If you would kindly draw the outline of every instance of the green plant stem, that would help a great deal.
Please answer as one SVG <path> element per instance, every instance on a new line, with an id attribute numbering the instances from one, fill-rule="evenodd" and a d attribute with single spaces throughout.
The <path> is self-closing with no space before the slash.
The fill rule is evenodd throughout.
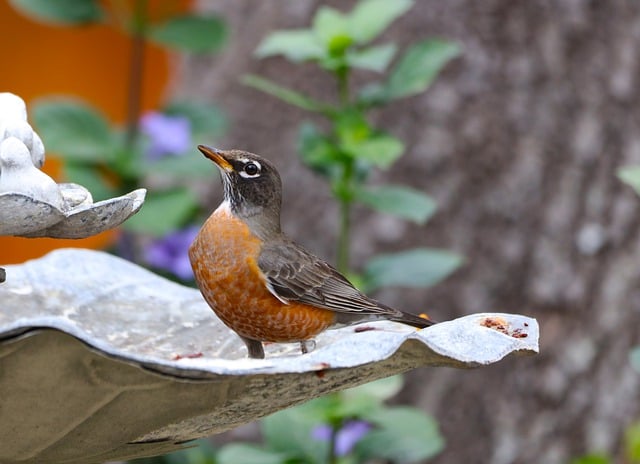
<path id="1" fill-rule="evenodd" d="M 346 108 L 349 104 L 349 87 L 348 82 L 349 72 L 348 68 L 339 68 L 335 73 L 337 78 L 338 88 L 338 94 L 340 103 L 342 108 Z"/>
<path id="2" fill-rule="evenodd" d="M 350 268 L 350 252 L 351 208 L 352 203 L 353 161 L 348 159 L 344 164 L 341 178 L 338 185 L 339 213 L 339 229 L 337 259 L 337 269 L 342 273 L 348 273 Z"/>
<path id="3" fill-rule="evenodd" d="M 147 14 L 148 0 L 136 0 L 131 34 L 131 51 L 128 82 L 127 109 L 126 126 L 125 151 L 130 152 L 135 144 L 139 131 L 139 122 L 141 110 L 141 101 L 145 51 L 145 39 L 147 24 Z"/>
<path id="4" fill-rule="evenodd" d="M 343 166 L 342 174 L 339 185 L 339 230 L 337 256 L 337 269 L 342 273 L 348 273 L 350 268 L 350 248 L 351 210 L 352 198 L 351 194 L 353 177 L 353 161 L 350 159 L 345 159 Z M 340 105 L 340 111 L 347 111 L 350 104 L 349 87 L 348 76 L 349 78 L 349 68 L 341 68 L 335 71 L 337 82 Z"/>
<path id="5" fill-rule="evenodd" d="M 337 434 L 340 428 L 332 426 L 331 429 L 331 435 L 329 441 L 329 447 L 327 460 L 327 464 L 337 464 L 336 448 L 336 444 Z"/>
<path id="6" fill-rule="evenodd" d="M 348 273 L 350 262 L 349 258 L 350 252 L 349 242 L 350 232 L 350 201 L 340 200 L 340 224 L 338 241 L 337 262 L 337 269 L 342 273 Z"/>
<path id="7" fill-rule="evenodd" d="M 139 134 L 139 123 L 141 111 L 142 88 L 143 82 L 147 21 L 148 0 L 135 0 L 133 16 L 130 24 L 131 32 L 131 51 L 128 80 L 127 101 L 126 131 L 123 154 L 127 159 L 120 160 L 124 163 L 128 163 L 130 155 L 134 150 Z M 136 263 L 140 263 L 140 252 L 135 239 L 131 233 L 123 231 L 119 241 L 120 255 Z M 126 179 L 123 186 L 128 191 L 130 187 L 136 183 L 134 179 Z"/>

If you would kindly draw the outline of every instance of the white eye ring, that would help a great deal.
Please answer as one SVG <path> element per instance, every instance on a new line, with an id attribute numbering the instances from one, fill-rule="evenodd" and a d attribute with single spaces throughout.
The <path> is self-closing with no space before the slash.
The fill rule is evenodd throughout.
<path id="1" fill-rule="evenodd" d="M 261 167 L 260 163 L 254 160 L 241 160 L 246 163 L 245 164 L 243 168 L 239 173 L 240 176 L 244 178 L 255 178 L 260 176 L 261 172 Z M 250 165 L 254 165 L 257 169 L 255 173 L 253 174 L 246 172 L 246 167 Z"/>

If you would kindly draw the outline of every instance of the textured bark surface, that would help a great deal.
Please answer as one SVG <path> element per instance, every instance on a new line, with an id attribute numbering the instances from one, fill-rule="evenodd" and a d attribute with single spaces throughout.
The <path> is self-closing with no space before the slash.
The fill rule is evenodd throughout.
<path id="1" fill-rule="evenodd" d="M 426 309 L 438 320 L 478 311 L 504 311 L 534 315 L 541 324 L 541 354 L 535 358 L 511 359 L 490 368 L 468 371 L 428 369 L 412 373 L 404 397 L 438 417 L 448 448 L 433 463 L 562 463 L 591 449 L 619 452 L 623 427 L 640 415 L 638 375 L 629 368 L 628 351 L 640 341 L 640 268 L 639 199 L 615 178 L 615 170 L 623 164 L 640 163 L 640 93 L 638 89 L 640 36 L 640 5 L 619 0 L 600 1 L 422 0 L 384 36 L 402 45 L 430 35 L 457 40 L 464 48 L 464 56 L 448 67 L 427 94 L 398 102 L 374 115 L 376 122 L 408 143 L 407 154 L 390 171 L 377 175 L 378 180 L 406 183 L 436 196 L 440 212 L 423 228 L 361 210 L 356 211 L 353 256 L 356 266 L 375 253 L 425 245 L 454 249 L 467 257 L 466 266 L 443 284 L 427 291 L 390 289 L 378 295 L 384 302 L 415 311 Z M 261 38 L 274 29 L 305 27 L 319 2 L 310 0 L 237 0 L 225 2 L 201 0 L 201 10 L 221 12 L 231 25 L 232 41 L 221 56 L 186 59 L 174 92 L 218 102 L 231 116 L 231 129 L 222 146 L 251 150 L 273 159 L 281 170 L 285 187 L 284 230 L 318 254 L 333 260 L 337 214 L 325 184 L 302 167 L 294 150 L 297 127 L 307 114 L 242 85 L 238 80 L 243 73 L 256 73 L 324 99 L 333 98 L 333 82 L 310 65 L 295 66 L 281 59 L 256 60 L 251 55 Z M 355 2 L 327 2 L 344 9 Z M 365 73 L 362 81 L 376 77 Z"/>

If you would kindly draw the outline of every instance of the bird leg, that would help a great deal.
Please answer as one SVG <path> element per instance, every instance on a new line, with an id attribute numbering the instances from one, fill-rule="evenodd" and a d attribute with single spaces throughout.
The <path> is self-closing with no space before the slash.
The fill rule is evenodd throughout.
<path id="1" fill-rule="evenodd" d="M 258 359 L 264 359 L 265 357 L 263 346 L 261 341 L 256 340 L 243 337 L 240 337 L 246 345 L 248 352 L 249 358 Z"/>
<path id="2" fill-rule="evenodd" d="M 302 354 L 306 354 L 312 351 L 316 348 L 316 344 L 315 340 L 311 339 L 307 340 L 300 341 L 300 346 Z"/>

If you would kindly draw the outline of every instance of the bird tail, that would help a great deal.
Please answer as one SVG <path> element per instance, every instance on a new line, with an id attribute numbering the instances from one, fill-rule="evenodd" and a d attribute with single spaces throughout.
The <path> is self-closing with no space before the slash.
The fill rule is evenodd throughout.
<path id="1" fill-rule="evenodd" d="M 408 313 L 401 312 L 399 316 L 391 318 L 391 320 L 413 326 L 421 329 L 432 325 L 437 322 L 430 320 L 426 314 L 416 315 Z"/>

